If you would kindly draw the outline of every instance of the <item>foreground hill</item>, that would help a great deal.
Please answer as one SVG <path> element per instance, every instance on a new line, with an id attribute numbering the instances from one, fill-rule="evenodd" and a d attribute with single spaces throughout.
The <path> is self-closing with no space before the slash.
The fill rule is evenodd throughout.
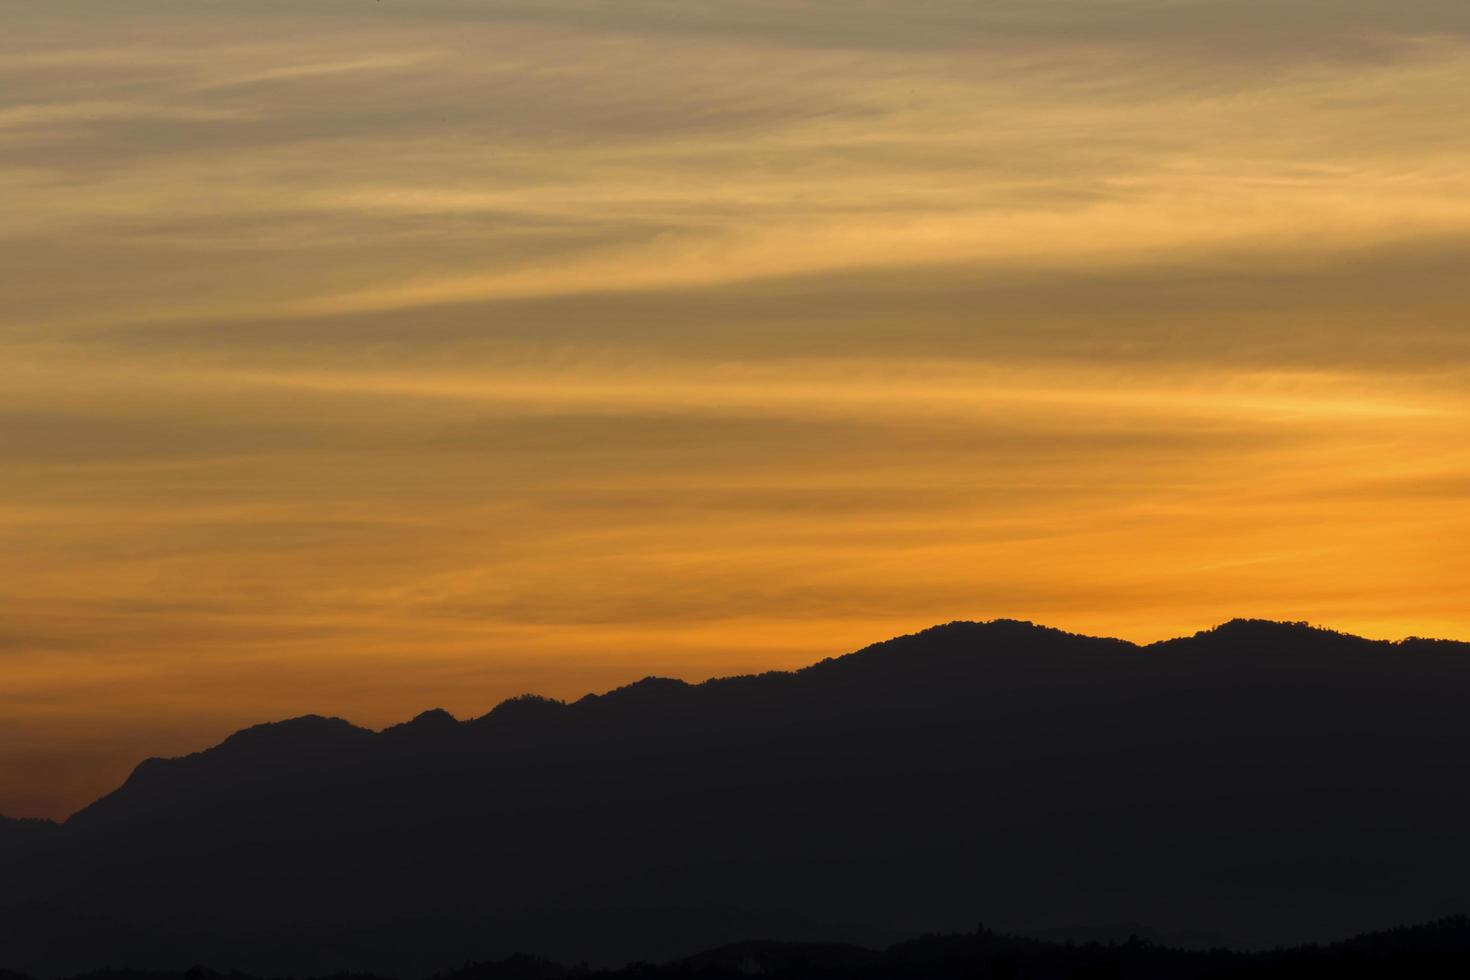
<path id="1" fill-rule="evenodd" d="M 1297 625 L 1237 621 L 1194 637 L 1143 647 L 1006 622 L 950 624 L 796 671 L 688 684 L 655 678 L 569 704 L 523 697 L 465 723 L 436 710 L 378 733 L 319 716 L 254 727 L 189 758 L 144 761 L 123 786 L 59 825 L 0 823 L 0 944 L 8 967 L 48 976 L 114 964 L 183 969 L 196 961 L 269 974 L 365 969 L 417 974 L 522 950 L 569 962 L 667 958 L 751 937 L 883 945 L 900 935 L 986 923 L 1027 930 L 1142 921 L 1162 933 L 1209 932 L 1242 947 L 1330 938 L 1393 922 L 1430 920 L 1470 907 L 1470 645 L 1427 641 L 1380 643 Z"/>

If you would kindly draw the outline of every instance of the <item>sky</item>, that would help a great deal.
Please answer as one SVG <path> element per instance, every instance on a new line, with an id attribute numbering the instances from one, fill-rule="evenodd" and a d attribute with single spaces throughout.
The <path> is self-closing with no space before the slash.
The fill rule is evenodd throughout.
<path id="1" fill-rule="evenodd" d="M 524 691 L 569 699 L 657 673 L 686 679 L 794 667 L 944 621 L 1009 617 L 1143 642 L 1192 632 L 1240 615 L 1308 621 L 1375 637 L 1470 636 L 1470 4 L 1451 0 L 54 0 L 0 0 L 0 622 L 0 814 L 62 817 L 113 787 L 145 756 L 193 752 L 246 725 L 315 711 L 379 728 L 435 706 L 471 718 Z"/>

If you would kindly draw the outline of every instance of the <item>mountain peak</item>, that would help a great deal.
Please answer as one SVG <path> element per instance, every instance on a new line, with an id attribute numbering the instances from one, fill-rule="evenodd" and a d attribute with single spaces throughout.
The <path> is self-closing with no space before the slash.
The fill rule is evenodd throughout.
<path id="1" fill-rule="evenodd" d="M 1207 641 L 1212 640 L 1227 641 L 1234 644 L 1276 643 L 1289 642 L 1310 644 L 1323 640 L 1356 640 L 1361 639 L 1346 634 L 1313 625 L 1305 621 L 1286 621 L 1252 618 L 1234 618 L 1214 627 L 1194 634 L 1194 639 Z"/>
<path id="2" fill-rule="evenodd" d="M 461 730 L 461 724 L 453 715 L 441 708 L 433 708 L 419 713 L 410 720 L 383 729 L 381 735 L 391 738 L 409 737 L 413 738 L 432 737 L 453 733 Z"/>
<path id="3" fill-rule="evenodd" d="M 1025 620 L 1006 618 L 998 618 L 984 621 L 958 620 L 928 628 L 917 633 L 887 641 L 891 643 L 919 639 L 988 640 L 1070 640 L 1099 641 L 1122 644 L 1126 641 L 1075 633 Z"/>
<path id="4" fill-rule="evenodd" d="M 513 723 L 523 720 L 550 717 L 561 713 L 566 707 L 565 702 L 531 694 L 523 694 L 500 702 L 486 714 L 475 720 L 474 724 L 496 723 L 494 724 Z"/>
<path id="5" fill-rule="evenodd" d="M 995 619 L 986 621 L 953 621 L 881 642 L 848 655 L 823 661 L 821 665 L 864 662 L 876 657 L 896 657 L 906 660 L 917 658 L 967 659 L 1000 650 L 1023 651 L 1074 643 L 1095 646 L 1133 648 L 1133 644 L 1117 639 L 1092 637 L 1073 633 L 1023 620 Z"/>
<path id="6" fill-rule="evenodd" d="M 625 704 L 650 704 L 662 701 L 669 695 L 689 689 L 691 685 L 680 679 L 652 676 L 648 676 L 636 681 L 600 695 L 591 694 L 579 700 L 577 704 Z"/>
<path id="7" fill-rule="evenodd" d="M 1236 634 L 1262 632 L 1277 634 L 1298 634 L 1316 632 L 1329 632 L 1312 626 L 1306 621 L 1275 620 L 1259 618 L 1235 617 L 1213 628 L 1200 632 L 1205 633 Z"/>
<path id="8" fill-rule="evenodd" d="M 368 734 L 366 729 L 359 728 L 342 718 L 309 714 L 279 721 L 262 723 L 238 731 L 226 738 L 217 748 L 221 749 L 295 743 L 304 739 L 313 741 L 324 740 L 334 740 Z"/>
<path id="9" fill-rule="evenodd" d="M 444 708 L 433 708 L 421 712 L 409 721 L 398 727 L 412 727 L 418 729 L 444 729 L 456 726 L 461 723 Z"/>

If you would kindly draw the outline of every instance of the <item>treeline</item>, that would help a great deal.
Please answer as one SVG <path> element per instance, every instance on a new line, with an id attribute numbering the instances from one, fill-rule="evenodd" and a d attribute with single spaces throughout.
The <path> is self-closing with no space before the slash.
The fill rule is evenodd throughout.
<path id="1" fill-rule="evenodd" d="M 1252 952 L 1177 949 L 1136 938 L 1114 943 L 1059 943 L 998 934 L 982 928 L 967 934 L 928 935 L 878 951 L 850 945 L 759 942 L 735 944 L 663 964 L 637 963 L 613 970 L 571 966 L 524 954 L 492 962 L 469 963 L 437 975 L 433 980 L 736 980 L 759 976 L 773 980 L 1138 980 L 1229 980 L 1233 978 L 1292 978 L 1296 980 L 1379 978 L 1390 980 L 1470 977 L 1470 919 L 1460 915 L 1419 926 L 1363 935 L 1341 943 Z M 78 975 L 71 980 L 260 980 L 247 974 L 195 968 L 184 972 L 101 970 Z M 317 980 L 391 980 L 368 973 L 340 973 Z M 32 980 L 22 975 L 0 970 L 0 980 Z"/>

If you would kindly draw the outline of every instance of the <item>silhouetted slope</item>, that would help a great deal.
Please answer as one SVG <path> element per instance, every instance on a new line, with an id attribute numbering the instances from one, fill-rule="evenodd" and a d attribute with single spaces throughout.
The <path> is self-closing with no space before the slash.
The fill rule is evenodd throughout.
<path id="1" fill-rule="evenodd" d="M 434 980 L 734 980 L 752 975 L 789 980 L 1048 980 L 1112 978 L 1119 980 L 1225 980 L 1229 978 L 1331 978 L 1335 980 L 1396 980 L 1434 978 L 1457 980 L 1470 974 L 1470 928 L 1463 917 L 1371 934 L 1327 946 L 1302 946 L 1255 953 L 1171 948 L 1134 938 L 1108 943 L 1051 943 L 982 930 L 967 934 L 931 934 L 880 950 L 841 944 L 744 941 L 662 964 L 636 963 L 620 969 L 594 971 L 583 964 L 570 967 L 540 957 L 518 954 L 492 961 L 472 962 L 434 976 Z M 104 969 L 73 980 L 252 980 L 247 974 L 224 974 L 198 967 L 178 973 Z M 372 973 L 336 973 L 328 980 L 382 980 Z M 0 971 L 0 980 L 30 980 L 22 975 Z"/>
<path id="2" fill-rule="evenodd" d="M 868 942 L 985 919 L 1013 929 L 1137 920 L 1165 932 L 1205 931 L 1250 944 L 1340 936 L 1386 922 L 1425 920 L 1470 907 L 1470 645 L 1420 641 L 1386 644 L 1296 625 L 1243 621 L 1148 648 L 1004 621 L 948 624 L 796 671 L 688 684 L 653 678 L 569 704 L 521 697 L 463 724 L 438 711 L 377 733 L 318 716 L 251 728 L 198 755 L 142 763 L 125 784 L 68 820 L 46 848 L 0 841 L 8 901 L 116 921 L 153 944 L 138 965 L 214 964 L 296 972 L 334 936 L 348 957 L 323 967 L 403 968 L 381 957 L 425 943 L 450 960 L 528 950 L 568 961 L 670 956 L 751 937 Z M 0 936 L 24 954 L 9 965 L 50 973 L 108 963 L 109 950 L 88 942 L 42 949 L 0 915 Z"/>
<path id="3" fill-rule="evenodd" d="M 32 842 L 52 839 L 61 828 L 54 821 L 38 819 L 14 819 L 0 816 L 0 840 L 10 840 Z"/>

